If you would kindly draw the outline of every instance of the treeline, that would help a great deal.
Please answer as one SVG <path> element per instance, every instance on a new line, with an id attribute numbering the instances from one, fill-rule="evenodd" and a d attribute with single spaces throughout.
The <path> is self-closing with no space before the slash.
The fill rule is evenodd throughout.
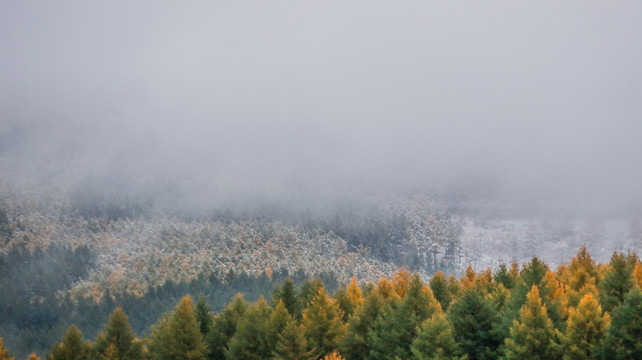
<path id="1" fill-rule="evenodd" d="M 231 297 L 242 291 L 249 299 L 256 300 L 263 294 L 271 293 L 275 283 L 283 282 L 285 278 L 292 278 L 295 283 L 301 284 L 307 279 L 303 272 L 289 274 L 285 271 L 275 271 L 269 274 L 264 273 L 259 276 L 251 276 L 245 273 L 232 271 L 222 278 L 203 273 L 190 282 L 179 282 L 167 281 L 163 285 L 151 288 L 140 297 L 126 292 L 116 293 L 108 291 L 97 301 L 89 297 L 72 297 L 67 290 L 76 282 L 85 278 L 92 269 L 96 255 L 86 246 L 72 247 L 51 245 L 47 247 L 37 247 L 31 250 L 23 246 L 18 246 L 0 256 L 0 333 L 16 354 L 25 355 L 32 351 L 43 352 L 62 336 L 73 322 L 86 334 L 92 337 L 96 336 L 114 308 L 120 307 L 130 314 L 129 321 L 136 334 L 148 333 L 152 325 L 187 293 L 195 295 L 205 294 L 204 299 L 217 311 L 222 310 Z M 323 281 L 332 289 L 337 287 L 337 280 L 330 274 L 324 274 Z"/>
<path id="2" fill-rule="evenodd" d="M 123 310 L 119 308 L 113 312 L 102 332 L 91 342 L 83 340 L 81 331 L 75 326 L 70 327 L 65 336 L 50 349 L 48 359 L 360 359 L 642 359 L 642 266 L 636 254 L 614 253 L 608 264 L 597 264 L 583 247 L 571 261 L 553 270 L 536 257 L 520 268 L 517 264 L 476 272 L 470 267 L 460 279 L 437 272 L 428 282 L 402 268 L 391 277 L 359 286 L 355 279 L 330 295 L 321 279 L 308 280 L 298 287 L 289 278 L 275 288 L 270 303 L 261 296 L 256 302 L 248 302 L 239 293 L 220 313 L 212 314 L 206 298 L 201 296 L 195 304 L 189 295 L 182 298 L 174 310 L 162 316 L 143 340 L 136 337 Z"/>

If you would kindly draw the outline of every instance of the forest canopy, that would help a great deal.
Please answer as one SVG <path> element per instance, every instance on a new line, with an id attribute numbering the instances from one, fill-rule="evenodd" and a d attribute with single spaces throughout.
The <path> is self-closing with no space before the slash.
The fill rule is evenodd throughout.
<path id="1" fill-rule="evenodd" d="M 212 288 L 205 286 L 197 298 L 186 294 L 176 304 L 174 309 L 157 318 L 151 327 L 141 332 L 134 331 L 123 307 L 115 307 L 101 331 L 92 339 L 83 338 L 82 327 L 72 326 L 47 350 L 46 359 L 347 359 L 619 359 L 633 359 L 642 357 L 642 289 L 642 264 L 635 253 L 614 253 L 609 263 L 597 263 L 583 246 L 575 257 L 553 269 L 536 257 L 520 267 L 517 263 L 478 271 L 469 266 L 464 275 L 458 278 L 437 272 L 428 280 L 402 267 L 388 278 L 359 283 L 355 278 L 331 291 L 320 278 L 294 281 L 289 277 L 273 282 L 272 289 L 250 302 L 239 292 L 219 311 L 213 311 L 207 297 Z M 1 344 L 0 354 L 9 360 L 7 349 Z"/>

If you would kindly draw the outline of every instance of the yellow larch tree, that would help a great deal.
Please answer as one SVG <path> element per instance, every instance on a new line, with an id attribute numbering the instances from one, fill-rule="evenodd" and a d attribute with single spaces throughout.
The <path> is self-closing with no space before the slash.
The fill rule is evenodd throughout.
<path id="1" fill-rule="evenodd" d="M 580 301 L 577 308 L 571 308 L 567 324 L 566 332 L 562 337 L 562 344 L 565 350 L 564 360 L 586 360 L 595 358 L 601 342 L 605 335 L 610 322 L 610 314 L 602 312 L 602 308 L 593 294 L 587 293 Z"/>

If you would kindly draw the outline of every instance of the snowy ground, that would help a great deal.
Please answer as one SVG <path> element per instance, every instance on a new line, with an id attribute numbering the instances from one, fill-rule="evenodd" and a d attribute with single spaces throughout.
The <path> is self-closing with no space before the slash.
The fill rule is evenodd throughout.
<path id="1" fill-rule="evenodd" d="M 552 267 L 564 262 L 568 262 L 577 252 L 580 246 L 585 245 L 594 259 L 600 262 L 608 262 L 613 252 L 618 251 L 626 252 L 633 251 L 640 253 L 642 242 L 639 237 L 631 234 L 631 221 L 625 220 L 600 221 L 572 220 L 565 221 L 555 220 L 494 220 L 481 222 L 467 219 L 464 226 L 464 231 L 461 241 L 466 267 L 469 263 L 477 270 L 496 266 L 501 263 L 510 263 L 514 261 L 525 263 L 535 256 L 542 259 Z"/>

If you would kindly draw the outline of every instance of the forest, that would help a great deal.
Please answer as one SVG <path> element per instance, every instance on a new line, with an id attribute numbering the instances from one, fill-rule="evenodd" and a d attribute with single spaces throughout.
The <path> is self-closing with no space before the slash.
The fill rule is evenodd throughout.
<path id="1" fill-rule="evenodd" d="M 354 277 L 345 285 L 326 284 L 322 278 L 294 279 L 287 277 L 275 281 L 272 290 L 260 285 L 254 290 L 264 292 L 253 301 L 240 292 L 231 296 L 222 311 L 213 312 L 208 299 L 218 288 L 212 284 L 198 288 L 199 296 L 187 294 L 174 302 L 175 308 L 158 316 L 150 330 L 143 334 L 132 327 L 129 316 L 136 317 L 139 309 L 111 304 L 113 309 L 96 336 L 86 337 L 87 325 L 79 320 L 93 316 L 85 312 L 43 355 L 46 360 L 119 359 L 346 359 L 636 359 L 642 358 L 642 264 L 635 253 L 614 253 L 608 263 L 598 263 L 583 246 L 570 261 L 553 268 L 537 258 L 521 266 L 516 263 L 476 272 L 470 265 L 460 278 L 444 275 L 440 270 L 427 280 L 405 268 L 400 268 L 390 277 L 383 277 L 375 282 L 359 282 Z M 14 359 L 10 350 L 0 344 L 0 359 Z M 40 359 L 36 353 L 30 353 L 29 360 Z"/>
<path id="2" fill-rule="evenodd" d="M 547 319 L 518 329 L 548 328 L 542 336 L 551 346 L 534 345 L 527 353 L 548 349 L 543 358 L 581 358 L 569 353 L 572 340 L 587 358 L 613 358 L 639 341 L 615 332 L 613 325 L 636 317 L 617 313 L 634 306 L 634 292 L 639 286 L 642 271 L 635 253 L 642 243 L 642 227 L 636 212 L 615 217 L 616 222 L 574 214 L 566 217 L 551 204 L 521 211 L 507 203 L 490 199 L 473 185 L 444 192 L 421 190 L 378 192 L 351 188 L 280 191 L 212 199 L 196 178 L 144 178 L 90 167 L 101 163 L 94 158 L 70 157 L 52 163 L 26 153 L 14 158 L 7 149 L 0 152 L 0 335 L 9 357 L 67 359 L 59 353 L 74 343 L 82 345 L 77 352 L 89 359 L 179 359 L 183 356 L 162 347 L 180 336 L 173 328 L 176 316 L 200 309 L 193 317 L 212 324 L 203 328 L 189 359 L 280 358 L 319 359 L 328 356 L 356 359 L 464 358 L 485 359 L 523 357 L 524 340 L 533 336 L 516 334 L 524 305 L 537 302 L 533 286 Z M 110 348 L 112 327 L 126 328 L 136 355 L 123 355 Z M 290 341 L 300 352 L 287 358 L 284 341 Z M 585 327 L 592 335 L 571 335 L 572 326 Z M 258 348 L 246 349 L 249 343 L 240 336 L 260 339 Z M 580 312 L 600 323 L 578 323 Z M 268 322 L 281 312 L 280 324 Z M 617 331 L 634 329 L 622 322 Z M 327 325 L 312 330 L 312 322 Z M 278 308 L 281 299 L 288 315 Z M 587 245 L 568 263 L 582 244 Z M 4 138 L 20 138 L 13 132 Z M 128 325 L 108 325 L 115 321 Z"/>
<path id="3" fill-rule="evenodd" d="M 642 166 L 642 131 L 641 2 L 540 2 L 346 1 L 288 2 L 227 2 L 215 1 L 93 2 L 0 0 L 0 360 L 317 359 L 642 359 L 642 262 Z"/>

